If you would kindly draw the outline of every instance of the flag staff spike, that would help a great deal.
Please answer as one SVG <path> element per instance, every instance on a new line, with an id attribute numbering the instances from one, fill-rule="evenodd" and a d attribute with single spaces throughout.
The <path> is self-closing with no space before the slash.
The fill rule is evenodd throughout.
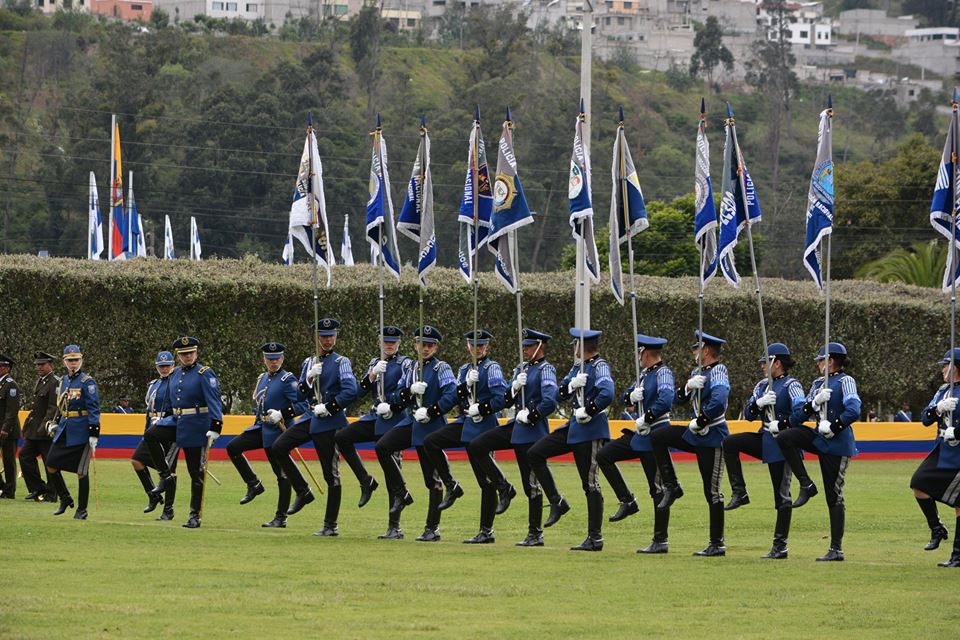
<path id="1" fill-rule="evenodd" d="M 420 128 L 422 129 L 426 129 L 427 123 L 427 119 L 425 114 L 421 114 L 420 119 Z"/>
<path id="2" fill-rule="evenodd" d="M 506 108 L 506 121 L 512 123 L 511 108 L 510 110 L 509 104 Z"/>
<path id="3" fill-rule="evenodd" d="M 705 113 L 706 115 L 705 106 L 705 98 L 701 96 L 700 109 L 700 116 L 702 120 L 705 120 Z"/>
<path id="4" fill-rule="evenodd" d="M 620 126 L 623 126 L 624 120 L 624 113 L 622 105 L 621 104 L 618 108 L 618 122 Z"/>
<path id="5" fill-rule="evenodd" d="M 636 338 L 638 331 L 637 308 L 637 293 L 636 289 L 634 253 L 632 244 L 634 232 L 630 217 L 627 186 L 624 123 L 624 116 L 622 105 L 619 109 L 619 116 L 620 120 L 617 135 L 617 145 L 618 149 L 620 194 L 623 219 L 627 232 L 628 260 L 631 292 L 630 296 L 631 306 L 632 334 L 631 338 L 633 357 L 635 368 L 635 388 L 640 389 L 640 374 L 641 366 L 639 353 L 637 349 Z M 637 419 L 643 414 L 642 399 L 637 405 Z"/>
<path id="6" fill-rule="evenodd" d="M 378 246 L 378 258 L 377 262 L 378 274 L 378 295 L 379 327 L 380 359 L 386 360 L 385 348 L 383 340 L 384 326 L 384 274 L 385 268 L 384 243 L 384 216 L 387 212 L 382 210 L 377 228 Z M 383 180 L 382 135 L 382 125 L 379 111 L 376 117 L 376 128 L 371 134 L 373 138 L 374 157 L 376 162 L 379 184 L 378 189 L 388 189 L 389 185 Z M 380 403 L 386 402 L 384 374 L 379 374 L 377 382 L 378 398 Z M 385 194 L 380 193 L 382 203 Z"/>
<path id="7" fill-rule="evenodd" d="M 728 102 L 726 102 L 726 106 L 727 114 L 728 118 L 733 119 L 734 117 L 734 113 L 731 104 Z"/>
<path id="8" fill-rule="evenodd" d="M 475 107 L 474 118 L 475 122 L 479 123 L 480 121 L 480 109 L 479 104 L 476 104 Z"/>

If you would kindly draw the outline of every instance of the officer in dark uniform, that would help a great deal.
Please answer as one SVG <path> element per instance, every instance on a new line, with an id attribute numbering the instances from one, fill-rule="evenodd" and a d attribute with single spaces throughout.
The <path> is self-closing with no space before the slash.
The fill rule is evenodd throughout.
<path id="1" fill-rule="evenodd" d="M 130 407 L 130 398 L 125 395 L 118 398 L 118 402 L 113 411 L 114 413 L 123 414 L 131 414 L 135 411 Z"/>
<path id="2" fill-rule="evenodd" d="M 339 471 L 339 455 L 335 440 L 336 430 L 347 426 L 346 409 L 357 399 L 359 390 L 350 360 L 334 351 L 340 322 L 331 318 L 323 318 L 316 327 L 320 352 L 319 358 L 312 356 L 303 361 L 299 387 L 301 394 L 311 405 L 311 409 L 273 443 L 272 450 L 297 494 L 294 504 L 287 512 L 291 516 L 315 499 L 302 475 L 298 478 L 293 460 L 290 456 L 293 449 L 312 440 L 322 467 L 323 475 L 328 488 L 326 508 L 323 527 L 313 535 L 332 538 L 339 535 L 337 523 L 342 493 Z"/>
<path id="3" fill-rule="evenodd" d="M 504 406 L 504 396 L 506 385 L 500 364 L 488 357 L 489 343 L 493 336 L 490 332 L 480 329 L 465 334 L 467 349 L 477 364 L 469 363 L 460 366 L 457 377 L 457 394 L 460 411 L 446 426 L 430 434 L 424 441 L 424 446 L 446 489 L 446 494 L 439 506 L 440 511 L 447 509 L 465 492 L 453 476 L 444 449 L 465 446 L 478 435 L 499 426 L 498 418 Z M 481 510 L 491 514 L 497 506 L 497 493 L 495 488 L 488 486 L 481 496 Z M 482 532 L 467 543 L 491 543 L 495 541 L 491 530 Z"/>
<path id="4" fill-rule="evenodd" d="M 654 508 L 654 532 L 651 544 L 637 553 L 668 553 L 668 539 L 669 509 L 655 509 L 662 498 L 662 487 L 651 440 L 651 433 L 670 424 L 670 412 L 676 393 L 673 371 L 662 362 L 662 348 L 667 343 L 667 339 L 640 334 L 635 337 L 642 369 L 638 385 L 636 380 L 626 392 L 624 404 L 631 406 L 636 413 L 635 430 L 624 429 L 621 437 L 608 443 L 597 454 L 598 465 L 617 496 L 619 503 L 618 511 L 609 518 L 611 522 L 620 521 L 640 511 L 634 496 L 629 489 L 616 463 L 639 458 L 643 467 Z"/>
<path id="5" fill-rule="evenodd" d="M 725 555 L 724 536 L 724 509 L 721 485 L 723 469 L 722 441 L 729 433 L 725 417 L 730 387 L 727 369 L 719 360 L 721 346 L 726 340 L 696 331 L 697 342 L 692 345 L 694 361 L 700 358 L 701 366 L 696 368 L 682 390 L 678 390 L 677 403 L 691 403 L 691 419 L 688 426 L 665 426 L 652 435 L 652 442 L 663 485 L 663 496 L 657 509 L 666 509 L 683 494 L 669 452 L 672 448 L 696 454 L 705 497 L 709 507 L 710 541 L 707 547 L 693 555 L 711 557 Z"/>
<path id="6" fill-rule="evenodd" d="M 797 509 L 819 492 L 804 468 L 801 450 L 810 451 L 818 456 L 828 504 L 831 533 L 830 550 L 817 561 L 843 561 L 842 543 L 845 521 L 844 487 L 846 471 L 850 458 L 857 453 L 852 426 L 860 418 L 861 402 L 854 379 L 843 371 L 848 361 L 847 350 L 843 344 L 831 341 L 826 358 L 822 346 L 817 359 L 818 366 L 828 382 L 824 385 L 824 377 L 817 378 L 813 383 L 800 413 L 791 418 L 792 428 L 785 430 L 777 438 L 781 451 L 800 485 L 798 496 L 792 506 Z M 817 422 L 817 428 L 804 427 L 802 421 L 810 418 Z"/>
<path id="7" fill-rule="evenodd" d="M 63 349 L 63 361 L 68 373 L 60 381 L 57 394 L 58 420 L 56 425 L 51 424 L 48 430 L 54 435 L 46 462 L 49 480 L 56 488 L 60 503 L 53 515 L 60 515 L 74 505 L 61 472 L 68 471 L 78 474 L 78 501 L 74 519 L 86 520 L 89 494 L 89 465 L 96 448 L 100 432 L 100 411 L 98 389 L 95 380 L 81 370 L 83 363 L 81 349 L 72 343 Z"/>
<path id="8" fill-rule="evenodd" d="M 148 467 L 156 468 L 146 438 L 147 431 L 155 427 L 158 431 L 158 440 L 163 450 L 165 460 L 171 471 L 175 472 L 179 449 L 176 445 L 176 421 L 173 415 L 169 389 L 170 375 L 174 368 L 175 362 L 173 354 L 169 351 L 159 351 L 155 359 L 155 367 L 159 377 L 149 383 L 145 399 L 146 411 L 144 432 L 145 436 L 138 445 L 131 459 L 131 463 L 148 497 L 148 504 L 142 512 L 149 513 L 155 510 L 157 506 L 164 503 L 164 496 L 158 493 L 153 493 L 155 486 L 150 474 Z M 173 518 L 173 501 L 175 497 L 176 484 L 171 484 L 166 491 L 167 502 L 159 520 L 169 520 Z"/>
<path id="9" fill-rule="evenodd" d="M 364 442 L 375 443 L 383 435 L 397 424 L 403 417 L 402 412 L 392 413 L 386 399 L 394 393 L 405 375 L 414 364 L 414 360 L 399 353 L 402 330 L 395 326 L 384 326 L 381 338 L 382 359 L 378 357 L 371 360 L 366 373 L 358 382 L 362 395 L 370 394 L 373 400 L 373 405 L 369 412 L 348 426 L 336 432 L 336 442 L 340 453 L 360 483 L 361 494 L 358 504 L 361 508 L 367 504 L 378 486 L 376 479 L 368 473 L 356 449 L 356 444 Z M 385 415 L 389 414 L 390 418 L 386 419 L 379 415 L 377 411 L 381 404 Z"/>
<path id="10" fill-rule="evenodd" d="M 17 475 L 17 446 L 20 435 L 19 411 L 22 398 L 17 384 L 9 374 L 16 363 L 9 357 L 0 353 L 0 453 L 2 457 L 4 475 L 0 479 L 0 498 L 15 499 Z"/>
<path id="11" fill-rule="evenodd" d="M 292 424 L 295 417 L 307 411 L 308 403 L 300 397 L 298 380 L 295 375 L 283 369 L 285 345 L 275 342 L 268 342 L 261 347 L 263 363 L 267 370 L 259 376 L 253 394 L 253 401 L 255 409 L 255 423 L 241 434 L 233 438 L 225 449 L 248 489 L 240 504 L 247 504 L 265 491 L 263 485 L 244 456 L 243 452 L 263 448 L 277 480 L 278 488 L 278 503 L 275 517 L 261 526 L 269 528 L 285 528 L 291 496 L 291 485 L 274 454 L 271 448 L 288 423 Z M 306 484 L 296 464 L 291 463 L 298 484 Z"/>
<path id="12" fill-rule="evenodd" d="M 960 420 L 958 401 L 960 397 L 960 348 L 955 348 L 952 352 L 948 350 L 940 362 L 943 366 L 943 377 L 945 384 L 941 386 L 921 414 L 921 421 L 926 426 L 936 424 L 938 429 L 936 444 L 912 476 L 910 486 L 931 530 L 931 538 L 924 550 L 936 550 L 942 541 L 948 539 L 949 533 L 938 516 L 936 502 L 939 501 L 955 509 L 956 525 L 953 548 L 950 559 L 937 565 L 943 567 L 960 567 L 960 476 L 960 441 L 957 431 Z M 951 375 L 954 385 L 950 385 Z"/>
<path id="13" fill-rule="evenodd" d="M 403 533 L 399 526 L 401 511 L 413 502 L 398 464 L 396 454 L 412 446 L 416 449 L 425 485 L 430 493 L 424 533 L 415 540 L 422 542 L 440 541 L 439 520 L 439 505 L 443 496 L 443 485 L 430 457 L 424 447 L 424 441 L 430 434 L 446 426 L 445 414 L 457 404 L 457 382 L 449 365 L 436 357 L 442 338 L 441 332 L 432 326 L 426 325 L 414 332 L 419 360 L 407 373 L 395 392 L 388 399 L 389 407 L 378 406 L 378 415 L 387 419 L 404 410 L 404 417 L 376 443 L 375 448 L 391 498 L 388 529 L 381 539 L 403 539 Z"/>
<path id="14" fill-rule="evenodd" d="M 609 426 L 606 411 L 616 395 L 609 364 L 599 355 L 598 342 L 602 332 L 588 329 L 570 329 L 573 338 L 575 364 L 559 385 L 558 399 L 562 401 L 572 398 L 573 414 L 565 426 L 540 439 L 528 450 L 528 460 L 550 502 L 550 514 L 544 526 L 552 526 L 571 508 L 559 492 L 546 466 L 549 458 L 572 452 L 586 497 L 588 510 L 588 534 L 583 543 L 570 549 L 577 551 L 601 551 L 603 547 L 602 529 L 603 499 L 597 475 L 597 453 L 609 440 Z"/>
<path id="15" fill-rule="evenodd" d="M 221 389 L 215 373 L 210 367 L 201 365 L 197 356 L 201 341 L 193 337 L 183 336 L 175 342 L 172 349 L 181 363 L 171 374 L 168 390 L 173 413 L 176 417 L 176 443 L 183 452 L 191 483 L 190 515 L 183 527 L 192 529 L 201 527 L 201 510 L 208 450 L 220 435 L 223 425 Z M 154 437 L 154 429 L 150 428 L 145 435 L 155 464 L 162 478 L 152 492 L 159 496 L 176 478 L 166 464 L 164 451 L 159 440 Z"/>
<path id="16" fill-rule="evenodd" d="M 787 543 L 792 513 L 792 499 L 790 495 L 791 474 L 777 441 L 780 432 L 790 427 L 791 416 L 802 422 L 802 412 L 805 396 L 801 383 L 787 374 L 793 363 L 788 347 L 782 343 L 770 343 L 766 356 L 758 360 L 765 376 L 769 373 L 773 380 L 772 387 L 768 389 L 768 377 L 759 381 L 745 405 L 744 416 L 746 420 L 761 420 L 761 430 L 729 435 L 724 439 L 723 450 L 733 497 L 724 509 L 732 510 L 749 503 L 740 457 L 741 452 L 761 460 L 767 465 L 773 486 L 774 504 L 777 514 L 772 549 L 762 558 L 773 559 L 786 559 L 788 555 Z"/>
<path id="17" fill-rule="evenodd" d="M 516 489 L 509 483 L 493 457 L 493 451 L 513 449 L 520 472 L 522 489 L 528 500 L 528 533 L 525 539 L 515 544 L 522 547 L 543 546 L 542 512 L 543 508 L 543 493 L 528 461 L 528 451 L 534 443 L 549 434 L 548 418 L 556 410 L 558 387 L 555 367 L 546 360 L 546 347 L 551 338 L 548 334 L 525 327 L 522 332 L 523 362 L 516 367 L 510 385 L 505 394 L 505 405 L 517 408 L 515 418 L 502 427 L 487 430 L 476 437 L 467 445 L 468 456 L 483 492 L 492 491 L 500 497 L 496 505 L 482 501 L 479 535 L 467 542 L 482 542 L 493 539 L 493 524 L 495 516 L 505 512 L 516 495 Z"/>
<path id="18" fill-rule="evenodd" d="M 45 464 L 51 441 L 47 426 L 55 417 L 57 409 L 57 390 L 61 379 L 55 375 L 53 368 L 54 356 L 44 352 L 35 352 L 34 363 L 38 377 L 34 391 L 31 409 L 23 425 L 23 443 L 18 457 L 24 481 L 28 491 L 27 500 L 43 501 L 52 501 L 57 497 L 53 484 L 43 482 L 36 459 L 39 455 Z"/>

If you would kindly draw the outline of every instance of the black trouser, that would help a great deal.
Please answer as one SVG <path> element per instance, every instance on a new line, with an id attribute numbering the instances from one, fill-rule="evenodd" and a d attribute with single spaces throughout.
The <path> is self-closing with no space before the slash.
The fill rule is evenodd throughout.
<path id="1" fill-rule="evenodd" d="M 262 434 L 255 430 L 242 433 L 232 439 L 226 448 L 229 456 L 239 474 L 248 486 L 257 485 L 260 481 L 245 457 L 244 452 L 263 448 L 272 469 L 277 479 L 278 490 L 277 517 L 286 518 L 286 512 L 290 505 L 291 495 L 291 483 L 271 448 L 263 447 L 262 440 Z M 304 480 L 299 468 L 295 463 L 291 466 L 298 477 L 298 483 Z"/>
<path id="2" fill-rule="evenodd" d="M 608 439 L 599 439 L 570 445 L 566 442 L 568 429 L 560 429 L 544 437 L 532 445 L 527 453 L 529 463 L 551 504 L 556 504 L 562 499 L 552 476 L 547 467 L 547 459 L 572 452 L 581 480 L 583 489 L 587 499 L 588 513 L 588 536 L 597 538 L 601 537 L 603 512 L 603 499 L 597 472 L 598 467 L 596 455 Z"/>
<path id="3" fill-rule="evenodd" d="M 299 496 L 309 491 L 309 487 L 301 474 L 297 471 L 296 466 L 290 454 L 295 448 L 312 441 L 320 462 L 324 479 L 327 485 L 327 497 L 324 526 L 331 527 L 336 526 L 340 507 L 342 491 L 339 472 L 339 454 L 335 440 L 336 431 L 327 431 L 314 434 L 309 433 L 309 421 L 287 428 L 274 443 L 271 449 L 273 456 L 279 463 L 290 483 Z"/>
<path id="4" fill-rule="evenodd" d="M 3 477 L 0 477 L 0 487 L 5 497 L 14 497 L 16 491 L 17 477 L 17 448 L 18 440 L 16 437 L 8 436 L 0 441 L 0 454 L 2 454 L 3 468 Z"/>
<path id="5" fill-rule="evenodd" d="M 47 475 L 48 483 L 43 482 L 36 459 L 39 455 L 45 465 L 47 454 L 51 443 L 50 439 L 25 439 L 19 453 L 18 458 L 24 481 L 29 493 L 39 492 L 47 494 L 54 491 L 53 485 L 49 486 L 49 474 Z"/>
<path id="6" fill-rule="evenodd" d="M 462 439 L 463 423 L 452 423 L 433 432 L 424 439 L 424 447 L 443 484 L 448 487 L 453 486 L 456 482 L 450 469 L 448 459 L 444 451 L 446 449 L 463 447 Z"/>
<path id="7" fill-rule="evenodd" d="M 176 446 L 176 428 L 153 426 L 146 430 L 141 445 L 145 445 L 149 451 L 153 467 L 160 473 L 161 477 L 165 476 L 175 471 L 177 463 L 177 457 L 169 458 L 172 448 Z"/>
<path id="8" fill-rule="evenodd" d="M 383 470 L 388 490 L 394 497 L 406 495 L 407 490 L 396 454 L 412 446 L 412 426 L 399 426 L 392 429 L 380 437 L 375 446 L 377 456 Z M 443 496 L 443 485 L 430 457 L 424 446 L 417 446 L 416 449 L 425 486 L 429 493 L 429 501 L 425 527 L 429 529 L 437 529 L 440 522 L 439 506 Z M 391 511 L 389 526 L 399 527 L 399 515 Z"/>
<path id="9" fill-rule="evenodd" d="M 710 531 L 710 543 L 723 544 L 724 526 L 723 496 L 721 486 L 724 465 L 721 447 L 695 447 L 682 439 L 688 427 L 671 425 L 660 428 L 653 432 L 651 438 L 657 463 L 664 486 L 673 487 L 679 485 L 669 450 L 671 448 L 682 450 L 696 455 L 702 482 L 704 495 L 709 507 Z"/>
<path id="10" fill-rule="evenodd" d="M 728 478 L 734 494 L 747 492 L 740 457 L 741 452 L 762 461 L 763 451 L 762 446 L 763 436 L 760 432 L 732 434 L 723 440 L 723 448 Z M 773 490 L 775 507 L 777 514 L 774 536 L 775 541 L 785 543 L 789 533 L 792 511 L 792 501 L 790 490 L 792 475 L 789 467 L 784 460 L 767 464 Z"/>
<path id="11" fill-rule="evenodd" d="M 356 449 L 355 444 L 365 442 L 377 442 L 381 436 L 375 433 L 376 423 L 371 421 L 357 421 L 346 427 L 337 431 L 335 439 L 340 453 L 362 486 L 368 485 L 371 478 Z"/>
<path id="12" fill-rule="evenodd" d="M 845 512 L 844 495 L 845 475 L 850 457 L 833 455 L 820 452 L 815 446 L 816 432 L 809 427 L 794 427 L 784 431 L 777 437 L 780 448 L 790 468 L 802 486 L 810 485 L 811 481 L 803 462 L 800 451 L 807 451 L 818 456 L 829 514 L 831 533 L 831 548 L 840 550 L 845 528 Z"/>
<path id="13" fill-rule="evenodd" d="M 669 517 L 670 513 L 669 509 L 659 510 L 655 508 L 662 498 L 662 486 L 654 452 L 638 452 L 632 449 L 630 444 L 634 436 L 633 432 L 627 431 L 621 437 L 606 444 L 597 454 L 597 463 L 620 502 L 629 502 L 634 500 L 634 495 L 629 489 L 623 476 L 616 463 L 636 459 L 640 459 L 648 484 L 649 491 L 654 507 L 654 531 L 653 540 L 657 542 L 666 542 L 668 538 Z"/>
<path id="14" fill-rule="evenodd" d="M 510 426 L 491 429 L 479 435 L 467 445 L 468 456 L 482 492 L 480 527 L 492 528 L 496 509 L 496 491 L 505 489 L 509 483 L 493 457 L 492 452 L 513 449 L 515 453 L 524 494 L 528 497 L 528 533 L 539 535 L 542 531 L 543 493 L 529 462 L 528 451 L 534 443 L 512 444 L 511 439 L 514 426 L 512 422 Z M 493 496 L 492 502 L 484 502 L 485 497 L 488 501 L 490 488 Z M 551 473 L 547 468 L 546 473 Z"/>

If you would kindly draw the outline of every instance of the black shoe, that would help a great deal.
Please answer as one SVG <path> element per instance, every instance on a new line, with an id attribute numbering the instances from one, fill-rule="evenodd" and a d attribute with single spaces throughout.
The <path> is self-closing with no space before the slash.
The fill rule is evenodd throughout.
<path id="1" fill-rule="evenodd" d="M 53 513 L 54 516 L 58 516 L 63 514 L 68 508 L 74 508 L 74 503 L 73 498 L 69 496 L 60 500 L 58 509 Z"/>
<path id="2" fill-rule="evenodd" d="M 13 493 L 9 493 L 4 492 L 0 493 L 0 498 L 14 500 L 15 498 L 15 494 Z"/>
<path id="3" fill-rule="evenodd" d="M 262 483 L 258 480 L 255 484 L 248 485 L 248 490 L 245 496 L 240 499 L 240 504 L 244 505 L 254 500 L 259 495 L 265 492 L 265 489 Z"/>
<path id="4" fill-rule="evenodd" d="M 735 492 L 732 496 L 730 501 L 724 507 L 724 511 L 731 511 L 750 503 L 750 499 L 746 491 L 741 492 Z"/>
<path id="5" fill-rule="evenodd" d="M 682 487 L 678 484 L 675 484 L 671 486 L 668 485 L 664 487 L 662 499 L 658 504 L 656 508 L 659 510 L 667 510 L 677 499 L 681 498 L 684 494 Z"/>
<path id="6" fill-rule="evenodd" d="M 286 528 L 286 515 L 277 513 L 273 520 L 262 524 L 261 527 L 266 528 Z"/>
<path id="7" fill-rule="evenodd" d="M 163 498 L 161 495 L 157 495 L 148 492 L 148 498 L 149 502 L 147 506 L 143 509 L 143 513 L 149 513 L 155 510 L 157 506 L 163 504 Z"/>
<path id="8" fill-rule="evenodd" d="M 844 554 L 842 550 L 838 549 L 830 548 L 827 553 L 823 556 L 816 558 L 816 561 L 844 561 Z"/>
<path id="9" fill-rule="evenodd" d="M 323 537 L 335 537 L 339 536 L 338 528 L 336 524 L 329 524 L 325 523 L 323 527 L 319 530 L 313 533 L 314 536 Z"/>
<path id="10" fill-rule="evenodd" d="M 499 495 L 499 501 L 494 514 L 499 515 L 505 512 L 509 507 L 513 498 L 514 498 L 518 495 L 514 486 L 508 483 L 505 488 L 498 491 Z"/>
<path id="11" fill-rule="evenodd" d="M 161 476 L 156 486 L 148 492 L 151 495 L 161 496 L 167 488 L 176 483 L 176 474 L 170 473 L 165 476 Z"/>
<path id="12" fill-rule="evenodd" d="M 88 516 L 88 511 L 85 509 L 77 509 L 73 517 L 74 519 L 79 520 L 86 520 Z"/>
<path id="13" fill-rule="evenodd" d="M 463 541 L 464 544 L 491 544 L 495 542 L 495 537 L 492 529 L 481 529 L 476 536 Z"/>
<path id="14" fill-rule="evenodd" d="M 25 501 L 39 501 L 43 495 L 43 491 L 39 490 L 37 491 L 33 491 L 29 493 L 25 496 Z"/>
<path id="15" fill-rule="evenodd" d="M 55 492 L 49 492 L 42 495 L 39 500 L 44 502 L 48 502 L 52 503 L 57 501 L 57 496 Z"/>
<path id="16" fill-rule="evenodd" d="M 588 536 L 581 544 L 570 548 L 571 551 L 602 551 L 604 542 L 602 537 L 594 537 Z"/>
<path id="17" fill-rule="evenodd" d="M 760 557 L 766 559 L 788 559 L 788 548 L 784 545 L 780 545 L 774 544 L 771 549 L 768 553 Z"/>
<path id="18" fill-rule="evenodd" d="M 515 546 L 522 547 L 540 547 L 544 546 L 544 540 L 542 532 L 529 532 L 525 539 L 519 542 L 515 543 Z"/>
<path id="19" fill-rule="evenodd" d="M 189 517 L 187 522 L 182 525 L 183 528 L 193 529 L 200 528 L 201 522 L 199 515 L 196 513 L 191 513 Z"/>
<path id="20" fill-rule="evenodd" d="M 404 539 L 404 534 L 402 530 L 398 527 L 389 527 L 385 533 L 378 536 L 378 539 L 400 540 Z"/>
<path id="21" fill-rule="evenodd" d="M 639 508 L 635 500 L 631 499 L 632 500 L 620 502 L 617 512 L 608 518 L 610 522 L 617 522 L 627 518 L 628 517 L 639 512 Z"/>
<path id="22" fill-rule="evenodd" d="M 544 527 L 550 527 L 557 523 L 563 515 L 570 511 L 570 506 L 562 496 L 556 504 L 550 503 L 550 512 L 547 519 L 544 523 Z"/>
<path id="23" fill-rule="evenodd" d="M 391 504 L 390 511 L 390 516 L 396 519 L 406 506 L 408 506 L 414 502 L 412 495 L 406 490 L 403 495 L 399 495 L 395 496 Z"/>
<path id="24" fill-rule="evenodd" d="M 810 498 L 816 496 L 819 492 L 815 484 L 812 482 L 808 485 L 800 487 L 799 495 L 792 505 L 793 508 L 799 508 L 808 502 Z"/>
<path id="25" fill-rule="evenodd" d="M 666 554 L 669 550 L 669 543 L 666 541 L 659 541 L 653 540 L 649 546 L 645 548 L 637 550 L 637 554 Z"/>
<path id="26" fill-rule="evenodd" d="M 174 510 L 171 508 L 165 508 L 161 515 L 156 518 L 157 521 L 168 521 L 173 520 L 174 516 Z"/>
<path id="27" fill-rule="evenodd" d="M 308 488 L 305 493 L 297 495 L 293 505 L 286 511 L 287 515 L 294 515 L 307 505 L 315 500 L 315 498 L 311 491 Z"/>
<path id="28" fill-rule="evenodd" d="M 361 508 L 367 504 L 371 498 L 373 493 L 378 487 L 379 485 L 376 479 L 371 476 L 368 482 L 362 485 L 361 486 L 361 495 L 358 504 L 358 508 Z"/>
<path id="29" fill-rule="evenodd" d="M 929 551 L 937 549 L 942 541 L 948 540 L 949 535 L 947 530 L 942 524 L 931 530 L 931 540 L 925 545 L 924 550 Z"/>
<path id="30" fill-rule="evenodd" d="M 453 505 L 456 501 L 458 499 L 464 495 L 464 491 L 459 483 L 455 482 L 452 487 L 448 488 L 442 501 L 439 503 L 438 508 L 441 511 L 445 510 Z"/>
<path id="31" fill-rule="evenodd" d="M 949 568 L 953 568 L 960 567 L 960 553 L 955 552 L 951 555 L 950 559 L 944 562 L 938 563 L 939 567 Z"/>
<path id="32" fill-rule="evenodd" d="M 693 553 L 694 556 L 705 557 L 718 557 L 725 556 L 726 550 L 725 546 L 721 543 L 717 543 L 711 542 L 704 550 Z"/>
<path id="33" fill-rule="evenodd" d="M 416 541 L 421 542 L 435 542 L 440 541 L 441 537 L 440 535 L 439 528 L 435 529 L 425 528 L 422 534 L 416 538 Z"/>

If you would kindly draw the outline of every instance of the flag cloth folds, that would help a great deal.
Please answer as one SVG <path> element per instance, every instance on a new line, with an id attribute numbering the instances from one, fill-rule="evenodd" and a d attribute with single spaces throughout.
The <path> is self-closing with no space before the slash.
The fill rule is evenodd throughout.
<path id="1" fill-rule="evenodd" d="M 331 267 L 336 261 L 330 242 L 330 237 L 324 198 L 322 169 L 315 135 L 311 127 L 306 136 L 289 217 L 289 231 L 305 248 L 308 254 L 316 259 L 319 264 L 325 268 L 327 275 L 327 286 L 331 284 Z"/>
<path id="2" fill-rule="evenodd" d="M 195 218 L 191 215 L 191 229 L 190 236 L 191 234 L 190 247 L 190 260 L 200 261 L 202 252 L 201 247 L 197 224 Z"/>
<path id="3" fill-rule="evenodd" d="M 479 257 L 476 251 L 486 243 L 490 229 L 490 223 L 493 206 L 493 199 L 484 141 L 481 132 L 479 120 L 475 119 L 470 135 L 466 176 L 458 218 L 460 225 L 458 261 L 461 273 L 467 282 L 473 282 L 473 273 L 474 259 Z"/>
<path id="4" fill-rule="evenodd" d="M 748 222 L 755 223 L 761 221 L 761 212 L 754 185 L 745 165 L 736 139 L 735 125 L 731 117 L 727 122 L 724 152 L 724 169 L 720 210 L 719 233 L 719 263 L 723 275 L 732 286 L 739 287 L 740 277 L 736 269 L 734 252 L 740 232 Z"/>
<path id="5" fill-rule="evenodd" d="M 130 237 L 129 246 L 130 246 L 129 257 L 146 257 L 147 254 L 141 220 L 135 202 L 133 187 L 132 173 L 131 171 L 128 189 L 127 216 Z"/>
<path id="6" fill-rule="evenodd" d="M 88 221 L 88 230 L 89 246 L 88 259 L 99 260 L 104 248 L 104 240 L 102 219 L 99 202 L 98 191 L 94 172 L 91 171 L 89 175 L 89 198 Z"/>
<path id="7" fill-rule="evenodd" d="M 400 265 L 395 228 L 394 213 L 388 173 L 387 152 L 385 141 L 378 127 L 372 134 L 373 144 L 368 190 L 369 196 L 366 209 L 366 232 L 368 241 L 372 247 L 382 254 L 385 267 L 399 280 L 400 276 Z M 349 251 L 349 236 L 345 228 L 344 235 L 345 248 Z M 343 262 L 347 264 L 347 257 L 342 253 Z M 351 251 L 349 264 L 354 264 Z"/>
<path id="8" fill-rule="evenodd" d="M 954 282 L 960 283 L 960 228 L 955 235 L 953 219 L 957 212 L 960 195 L 957 188 L 958 176 L 958 159 L 960 155 L 960 117 L 956 103 L 954 103 L 951 119 L 942 155 L 930 211 L 930 221 L 934 229 L 947 239 L 949 252 L 942 284 L 944 291 L 950 291 Z"/>
<path id="9" fill-rule="evenodd" d="M 624 129 L 621 123 L 618 129 L 613 148 L 612 171 L 612 190 L 609 225 L 610 236 L 609 243 L 609 263 L 612 291 L 619 304 L 624 304 L 622 267 L 620 245 L 630 241 L 633 235 L 646 229 L 649 225 L 645 204 L 636 169 L 625 136 Z"/>
<path id="10" fill-rule="evenodd" d="M 718 227 L 717 216 L 710 174 L 709 143 L 705 132 L 706 124 L 705 119 L 701 117 L 696 143 L 695 184 L 695 240 L 701 257 L 700 274 L 701 283 L 704 287 L 715 276 L 718 264 L 717 227 Z"/>
<path id="11" fill-rule="evenodd" d="M 806 216 L 806 234 L 803 258 L 804 265 L 815 281 L 819 289 L 823 290 L 823 279 L 820 248 L 822 239 L 832 232 L 834 212 L 834 168 L 832 160 L 832 120 L 830 110 L 825 108 L 820 115 L 817 155 L 808 193 L 808 208 Z"/>
<path id="12" fill-rule="evenodd" d="M 349 232 L 349 215 L 344 215 L 344 222 L 343 235 L 341 247 L 341 262 L 346 266 L 354 266 L 354 259 L 352 253 L 352 245 Z"/>
<path id="13" fill-rule="evenodd" d="M 176 258 L 173 239 L 172 227 L 169 215 L 165 215 L 164 249 L 164 260 L 172 260 Z"/>
<path id="14" fill-rule="evenodd" d="M 599 258 L 594 236 L 590 164 L 589 155 L 583 143 L 583 121 L 585 117 L 581 112 L 576 119 L 574 144 L 570 167 L 568 191 L 568 198 L 570 215 L 569 220 L 575 241 L 581 238 L 585 241 L 584 263 L 594 284 L 599 282 Z"/>
<path id="15" fill-rule="evenodd" d="M 422 128 L 421 139 L 398 222 L 398 230 L 419 244 L 418 263 L 418 275 L 421 286 L 426 286 L 426 275 L 437 263 L 437 250 L 434 223 L 432 180 L 430 170 L 430 142 L 426 129 Z"/>
<path id="16" fill-rule="evenodd" d="M 125 214 L 123 191 L 121 149 L 119 129 L 117 124 L 114 133 L 114 160 L 111 169 L 111 200 L 112 216 L 111 241 L 110 245 L 111 253 L 108 259 L 115 260 L 126 259 L 129 248 L 129 232 Z"/>
<path id="17" fill-rule="evenodd" d="M 508 119 L 504 124 L 499 142 L 495 183 L 493 188 L 494 198 L 488 242 L 488 248 L 496 257 L 495 272 L 500 280 L 512 294 L 518 290 L 518 274 L 519 266 L 514 260 L 517 254 L 516 239 L 516 230 L 534 221 L 523 191 L 517 171 L 517 165 L 512 138 L 511 123 Z"/>
<path id="18" fill-rule="evenodd" d="M 282 253 L 282 262 L 287 266 L 292 266 L 294 263 L 294 247 L 292 235 L 288 233 L 288 236 L 284 245 Z"/>

